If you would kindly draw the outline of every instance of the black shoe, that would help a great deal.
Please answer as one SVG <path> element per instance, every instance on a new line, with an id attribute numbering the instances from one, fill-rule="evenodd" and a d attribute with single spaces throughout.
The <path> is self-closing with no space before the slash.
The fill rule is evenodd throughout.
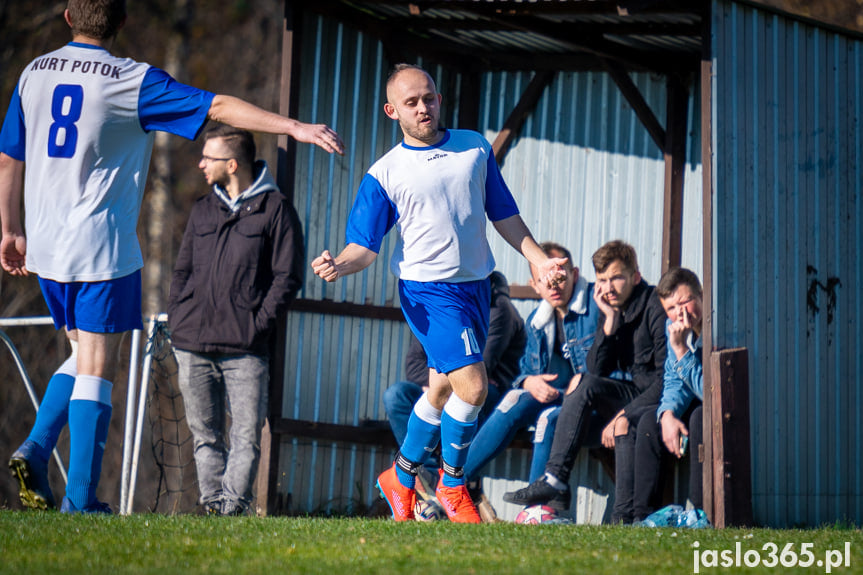
<path id="1" fill-rule="evenodd" d="M 558 511 L 566 511 L 569 509 L 571 500 L 571 493 L 568 486 L 562 491 L 555 488 L 549 484 L 544 476 L 526 487 L 513 492 L 504 493 L 503 500 L 510 503 L 526 506 L 541 504 L 547 505 Z"/>

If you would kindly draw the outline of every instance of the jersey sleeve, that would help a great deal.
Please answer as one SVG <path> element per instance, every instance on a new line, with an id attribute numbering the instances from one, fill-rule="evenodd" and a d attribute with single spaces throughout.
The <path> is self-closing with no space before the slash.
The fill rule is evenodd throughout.
<path id="1" fill-rule="evenodd" d="M 18 84 L 12 95 L 5 119 L 0 134 L 0 152 L 4 153 L 18 161 L 25 161 L 25 153 L 26 135 L 23 110 L 20 98 Z"/>
<path id="2" fill-rule="evenodd" d="M 491 221 L 499 221 L 520 213 L 517 205 L 511 193 L 503 179 L 502 175 L 492 152 L 490 151 L 488 157 L 487 166 L 485 211 Z"/>
<path id="3" fill-rule="evenodd" d="M 165 131 L 193 141 L 206 124 L 210 107 L 215 94 L 177 82 L 168 74 L 159 68 L 151 67 L 147 72 L 142 83 L 139 97 L 138 110 L 141 127 L 146 131 Z"/>
<path id="4" fill-rule="evenodd" d="M 360 184 L 358 192 L 348 220 L 346 235 L 346 242 L 357 244 L 378 253 L 385 235 L 398 219 L 397 209 L 376 178 L 367 173 Z"/>

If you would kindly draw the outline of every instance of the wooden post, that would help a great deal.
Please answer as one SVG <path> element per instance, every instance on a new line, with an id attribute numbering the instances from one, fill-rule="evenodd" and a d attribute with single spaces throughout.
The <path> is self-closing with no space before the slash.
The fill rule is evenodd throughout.
<path id="1" fill-rule="evenodd" d="M 718 528 L 729 526 L 747 526 L 752 524 L 749 398 L 748 363 L 748 351 L 745 347 L 713 352 L 710 356 L 710 387 L 704 391 L 705 397 L 710 396 L 712 429 L 710 436 L 705 436 L 705 444 L 712 443 L 712 463 L 714 526 Z"/>
<path id="2" fill-rule="evenodd" d="M 702 162 L 702 209 L 703 241 L 703 305 L 704 313 L 702 329 L 704 355 L 708 358 L 714 346 L 713 339 L 714 310 L 713 293 L 713 238 L 712 234 L 713 192 L 712 101 L 712 84 L 713 80 L 711 38 L 711 3 L 705 1 L 702 13 L 702 57 L 700 71 Z M 707 391 L 713 382 L 708 368 L 704 372 L 703 424 L 704 450 L 703 494 L 704 508 L 711 522 L 715 522 L 713 491 L 712 463 L 713 459 L 712 442 L 712 420 L 711 416 L 712 404 L 710 395 Z"/>
<path id="3" fill-rule="evenodd" d="M 670 76 L 667 83 L 667 117 L 665 134 L 666 140 L 664 150 L 665 172 L 663 220 L 662 255 L 661 269 L 663 273 L 681 264 L 682 244 L 684 173 L 686 157 L 686 142 L 688 107 L 688 94 L 683 82 L 675 76 Z"/>
<path id="4" fill-rule="evenodd" d="M 286 314 L 282 313 L 277 319 L 270 351 L 270 375 L 267 417 L 261 436 L 259 468 L 256 483 L 256 510 L 259 517 L 285 512 L 279 506 L 278 490 L 280 443 L 280 434 L 272 423 L 280 420 L 284 385 L 286 336 Z M 293 118 L 297 118 L 301 28 L 303 11 L 293 0 L 285 0 L 279 113 Z M 278 137 L 278 154 L 277 183 L 283 194 L 293 203 L 294 195 L 294 178 L 296 158 L 296 142 L 284 135 Z"/>

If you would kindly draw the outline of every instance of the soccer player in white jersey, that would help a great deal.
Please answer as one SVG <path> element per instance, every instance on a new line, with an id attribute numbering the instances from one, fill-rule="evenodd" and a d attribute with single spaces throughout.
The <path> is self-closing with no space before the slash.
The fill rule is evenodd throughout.
<path id="1" fill-rule="evenodd" d="M 347 226 L 346 248 L 334 258 L 327 250 L 311 263 L 316 274 L 328 282 L 362 270 L 372 263 L 388 230 L 396 225 L 400 235 L 390 268 L 398 276 L 401 307 L 408 324 L 427 352 L 430 371 L 430 388 L 415 405 L 408 424 L 407 435 L 392 467 L 380 474 L 377 484 L 396 521 L 410 520 L 414 516 L 416 472 L 440 440 L 443 464 L 436 494 L 451 521 L 477 523 L 481 521 L 466 489 L 462 470 L 488 386 L 482 354 L 489 324 L 489 276 L 495 264 L 485 233 L 488 218 L 501 236 L 540 270 L 543 281 L 552 282 L 563 277 L 563 259 L 549 259 L 534 240 L 520 216 L 515 202 L 502 178 L 488 141 L 474 131 L 442 129 L 439 125 L 441 98 L 430 75 L 418 66 L 398 64 L 388 77 L 385 115 L 399 122 L 405 140 L 376 162 L 362 180 Z"/>
<path id="2" fill-rule="evenodd" d="M 69 0 L 64 16 L 72 32 L 72 42 L 31 62 L 21 74 L 0 134 L 0 218 L 2 222 L 0 264 L 10 275 L 36 274 L 57 329 L 65 326 L 73 352 L 50 380 L 32 431 L 8 463 L 18 481 L 23 505 L 35 508 L 55 507 L 47 476 L 47 462 L 61 429 L 69 422 L 71 442 L 67 490 L 60 510 L 67 512 L 111 512 L 109 507 L 95 498 L 111 411 L 111 391 L 118 348 L 124 332 L 141 326 L 141 253 L 135 233 L 155 131 L 159 129 L 194 140 L 209 118 L 249 130 L 290 135 L 298 141 L 317 144 L 329 152 L 343 153 L 342 139 L 327 126 L 307 124 L 266 111 L 244 101 L 180 84 L 160 69 L 110 54 L 108 48 L 126 19 L 125 0 Z M 26 210 L 26 225 L 21 225 L 21 194 Z"/>

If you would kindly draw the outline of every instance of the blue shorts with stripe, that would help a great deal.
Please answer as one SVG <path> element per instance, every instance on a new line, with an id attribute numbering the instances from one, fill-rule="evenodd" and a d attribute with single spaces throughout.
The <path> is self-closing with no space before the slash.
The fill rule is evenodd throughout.
<path id="1" fill-rule="evenodd" d="M 139 270 L 129 275 L 111 280 L 92 282 L 75 282 L 63 283 L 41 278 L 39 280 L 43 295 L 57 330 L 64 326 L 69 330 L 77 329 L 93 333 L 120 333 L 131 330 L 143 328 L 141 313 L 141 271 Z"/>
<path id="2" fill-rule="evenodd" d="M 483 352 L 488 332 L 491 292 L 488 278 L 464 283 L 399 281 L 399 292 L 402 311 L 412 331 L 422 344 L 428 357 L 428 365 L 441 373 L 447 373 L 464 366 L 483 361 Z"/>

